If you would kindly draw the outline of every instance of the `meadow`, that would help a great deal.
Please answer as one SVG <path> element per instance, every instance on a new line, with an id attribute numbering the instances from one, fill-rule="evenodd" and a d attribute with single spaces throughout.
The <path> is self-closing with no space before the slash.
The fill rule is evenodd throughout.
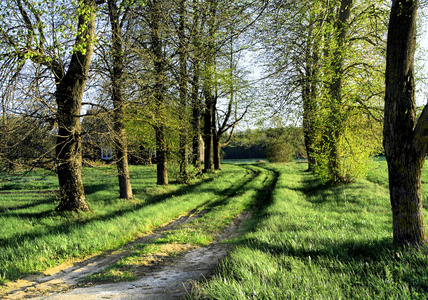
<path id="1" fill-rule="evenodd" d="M 245 210 L 253 210 L 253 216 L 246 224 L 246 231 L 241 237 L 226 241 L 235 247 L 210 278 L 201 280 L 187 297 L 191 299 L 421 299 L 428 298 L 428 247 L 419 249 L 398 247 L 392 243 L 392 226 L 385 161 L 375 159 L 366 179 L 347 185 L 328 187 L 321 185 L 312 174 L 305 172 L 305 163 L 281 164 L 224 164 L 223 169 L 189 185 L 172 184 L 167 187 L 156 187 L 154 167 L 132 166 L 131 176 L 135 198 L 132 202 L 117 199 L 118 191 L 113 166 L 84 169 L 85 190 L 92 212 L 81 214 L 55 212 L 57 183 L 55 177 L 42 171 L 4 181 L 0 187 L 0 282 L 14 280 L 28 274 L 37 273 L 60 263 L 115 249 L 144 234 L 190 211 L 205 213 L 202 217 L 156 241 L 151 247 L 160 247 L 166 244 L 201 246 L 209 244 L 217 233 L 223 230 L 237 214 Z M 427 195 L 428 185 L 424 180 L 428 175 L 428 169 L 423 172 L 423 194 Z M 122 268 L 126 261 L 114 268 Z M 104 273 L 100 279 L 110 276 Z M 135 250 L 145 252 L 148 248 Z"/>
<path id="2" fill-rule="evenodd" d="M 386 162 L 381 160 L 375 160 L 366 179 L 352 184 L 326 188 L 318 183 L 312 174 L 305 172 L 306 164 L 278 165 L 267 165 L 267 168 L 277 172 L 279 176 L 270 203 L 260 210 L 253 220 L 252 230 L 239 239 L 235 240 L 236 248 L 219 266 L 214 276 L 193 290 L 191 299 L 428 299 L 428 248 L 424 247 L 420 249 L 397 247 L 392 242 L 392 223 L 389 199 Z M 424 170 L 423 178 L 428 178 L 428 171 Z M 427 191 L 427 184 L 423 183 L 423 190 Z"/>

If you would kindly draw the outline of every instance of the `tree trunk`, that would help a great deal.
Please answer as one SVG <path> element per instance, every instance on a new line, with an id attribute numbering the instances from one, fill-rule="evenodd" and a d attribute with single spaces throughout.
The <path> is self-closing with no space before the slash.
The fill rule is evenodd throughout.
<path id="1" fill-rule="evenodd" d="M 316 129 L 314 125 L 315 119 L 314 121 L 315 115 L 315 109 L 314 105 L 315 99 L 311 97 L 310 93 L 308 89 L 309 89 L 310 82 L 305 82 L 302 89 L 303 111 L 303 124 L 304 140 L 308 161 L 308 171 L 313 171 L 317 163 L 315 156 L 315 151 L 314 147 L 315 143 L 315 133 Z M 309 77 L 307 80 L 311 80 Z"/>
<path id="2" fill-rule="evenodd" d="M 393 221 L 393 238 L 395 243 L 418 245 L 428 242 L 423 218 L 421 185 L 421 174 L 427 152 L 428 134 L 428 109 L 425 107 L 417 123 L 416 120 L 416 111 L 414 75 L 414 58 L 416 38 L 416 25 L 418 0 L 406 0 L 400 1 L 394 0 L 391 9 L 387 47 L 384 133 L 384 143 L 385 153 L 388 164 L 389 184 Z"/>
<path id="3" fill-rule="evenodd" d="M 164 80 L 165 74 L 164 59 L 162 49 L 162 39 L 160 29 L 162 13 L 161 2 L 160 0 L 153 0 L 149 2 L 151 10 L 151 31 L 152 51 L 154 62 L 154 75 L 155 79 L 154 90 L 154 94 L 156 110 L 155 114 L 156 118 L 154 127 L 156 138 L 157 177 L 157 185 L 168 185 L 167 162 L 167 154 L 166 131 L 165 120 L 166 116 L 165 93 L 165 89 Z"/>
<path id="4" fill-rule="evenodd" d="M 302 88 L 303 114 L 303 124 L 304 140 L 308 161 L 308 171 L 313 171 L 317 163 L 315 155 L 316 132 L 317 128 L 316 125 L 317 87 L 319 79 L 318 77 L 319 73 L 318 69 L 319 53 L 319 40 L 314 35 L 314 22 L 317 13 L 311 12 L 309 21 L 310 25 L 308 33 L 308 37 L 305 55 L 305 67 L 303 73 L 304 78 Z"/>
<path id="5" fill-rule="evenodd" d="M 210 91 L 205 91 L 205 101 L 204 124 L 204 147 L 205 145 L 204 152 L 204 172 L 209 172 L 213 171 L 213 140 L 212 119 L 213 101 L 212 91 L 208 90 Z"/>
<path id="6" fill-rule="evenodd" d="M 125 125 L 124 126 L 125 103 L 123 95 L 123 66 L 124 56 L 122 46 L 122 29 L 119 22 L 119 12 L 115 0 L 108 0 L 109 14 L 112 31 L 112 47 L 113 69 L 111 73 L 112 89 L 112 96 L 114 112 L 114 120 L 115 142 L 117 159 L 116 162 L 117 167 L 120 193 L 120 198 L 129 200 L 133 198 L 132 189 L 130 179 L 128 163 L 128 150 L 127 145 Z"/>
<path id="7" fill-rule="evenodd" d="M 80 114 L 82 99 L 87 80 L 88 73 L 93 52 L 93 44 L 95 29 L 95 16 L 96 4 L 94 0 L 85 0 L 82 5 L 82 12 L 79 16 L 77 35 L 75 45 L 84 49 L 84 51 L 75 51 L 72 56 L 68 70 L 65 75 L 60 77 L 58 71 L 55 75 L 57 79 L 56 101 L 58 108 L 57 112 L 58 134 L 56 149 L 58 176 L 60 191 L 60 203 L 56 209 L 59 211 L 89 211 L 90 209 L 86 201 L 83 185 L 82 176 L 82 160 L 81 137 Z"/>
<path id="8" fill-rule="evenodd" d="M 213 136 L 213 150 L 214 168 L 216 170 L 221 170 L 221 159 L 220 152 L 221 148 L 220 141 L 220 137 L 216 132 Z"/>
<path id="9" fill-rule="evenodd" d="M 165 134 L 166 130 L 164 126 L 157 127 L 156 125 L 155 129 L 156 141 L 156 148 L 157 170 L 157 185 L 168 185 L 167 159 L 167 149 L 166 136 Z"/>
<path id="10" fill-rule="evenodd" d="M 324 135 L 324 145 L 327 152 L 328 164 L 328 171 L 330 178 L 329 182 L 333 184 L 341 182 L 344 180 L 341 169 L 341 154 L 340 143 L 343 132 L 343 124 L 345 121 L 343 115 L 342 91 L 343 77 L 344 59 L 346 51 L 346 40 L 348 24 L 350 16 L 351 8 L 353 4 L 353 0 L 341 0 L 338 17 L 334 25 L 333 39 L 336 39 L 336 43 L 331 65 L 332 71 L 332 80 L 330 84 L 329 91 L 330 102 L 328 107 L 329 113 L 327 120 L 326 129 Z"/>
<path id="11" fill-rule="evenodd" d="M 217 5 L 216 0 L 210 0 L 208 4 L 209 5 L 208 28 L 208 45 L 205 54 L 205 62 L 204 91 L 205 104 L 204 123 L 204 141 L 205 145 L 204 158 L 204 172 L 209 172 L 213 171 L 213 129 L 213 123 L 215 126 L 215 120 L 213 119 L 215 111 L 214 79 L 213 77 L 215 61 L 214 57 L 215 47 L 215 26 Z"/>
<path id="12" fill-rule="evenodd" d="M 199 27 L 200 25 L 198 8 L 199 6 L 198 0 L 193 0 L 193 14 L 192 37 L 193 49 L 192 64 L 193 72 L 191 84 L 192 86 L 191 98 L 192 108 L 192 128 L 193 132 L 192 139 L 192 143 L 193 155 L 192 160 L 193 164 L 197 171 L 197 176 L 202 176 L 202 168 L 201 161 L 202 159 L 200 154 L 201 144 L 200 140 L 201 132 L 201 115 L 202 107 L 201 98 L 199 95 L 200 73 L 200 32 Z"/>
<path id="13" fill-rule="evenodd" d="M 188 139 L 188 134 L 187 101 L 187 84 L 188 80 L 187 75 L 187 45 L 185 35 L 185 22 L 186 16 L 185 1 L 183 0 L 179 0 L 179 7 L 180 20 L 178 36 L 179 34 L 179 58 L 180 62 L 179 81 L 180 115 L 182 122 L 182 129 L 180 130 L 179 155 L 180 172 L 179 179 L 182 182 L 186 183 L 190 181 L 189 173 L 188 156 L 189 158 Z"/>

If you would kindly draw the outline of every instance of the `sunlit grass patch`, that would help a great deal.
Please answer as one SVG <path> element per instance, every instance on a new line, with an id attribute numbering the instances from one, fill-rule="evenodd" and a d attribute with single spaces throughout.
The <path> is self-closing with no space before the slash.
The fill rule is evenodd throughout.
<path id="1" fill-rule="evenodd" d="M 212 278 L 199 285 L 190 297 L 208 299 L 392 299 L 426 298 L 428 290 L 427 278 L 428 262 L 428 248 L 415 249 L 399 248 L 392 244 L 392 222 L 388 187 L 382 182 L 362 180 L 353 184 L 330 187 L 320 185 L 311 174 L 305 171 L 305 165 L 295 165 L 267 165 L 280 173 L 270 206 L 262 208 L 258 222 L 253 231 L 246 234 L 230 257 L 221 263 L 218 270 Z M 385 162 L 381 162 L 379 169 L 385 170 Z"/>
<path id="2" fill-rule="evenodd" d="M 239 166 L 224 166 L 225 171 L 215 174 L 207 175 L 205 180 L 200 180 L 191 185 L 171 184 L 168 189 L 161 193 L 156 192 L 156 174 L 151 167 L 131 166 L 131 175 L 135 199 L 129 202 L 118 197 L 117 177 L 111 165 L 100 169 L 84 168 L 84 175 L 86 195 L 92 211 L 87 213 L 57 213 L 53 211 L 58 204 L 55 194 L 24 193 L 17 198 L 14 194 L 0 194 L 0 229 L 0 266 L 1 274 L 0 283 L 34 272 L 39 272 L 73 258 L 82 258 L 97 252 L 118 248 L 130 241 L 143 232 L 148 232 L 191 210 L 210 202 L 214 202 L 221 198 L 222 191 L 226 190 L 246 175 Z M 21 198 L 30 197 L 23 205 L 18 204 Z"/>

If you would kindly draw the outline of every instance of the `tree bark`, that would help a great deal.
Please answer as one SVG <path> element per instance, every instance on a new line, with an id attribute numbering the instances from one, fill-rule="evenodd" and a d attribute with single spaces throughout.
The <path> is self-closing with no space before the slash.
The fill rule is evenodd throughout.
<path id="1" fill-rule="evenodd" d="M 204 172 L 210 172 L 214 170 L 213 159 L 213 129 L 214 131 L 213 124 L 215 125 L 215 103 L 213 70 L 215 63 L 214 59 L 215 43 L 215 25 L 217 5 L 216 0 L 210 0 L 208 4 L 209 5 L 208 28 L 208 45 L 205 54 L 205 67 L 203 89 L 205 101 L 204 124 L 204 141 L 205 145 L 204 158 Z"/>
<path id="2" fill-rule="evenodd" d="M 82 99 L 87 80 L 93 49 L 95 30 L 95 16 L 96 4 L 94 0 L 85 0 L 82 5 L 82 12 L 79 16 L 77 35 L 75 45 L 84 49 L 80 51 L 74 50 L 67 73 L 63 76 L 59 74 L 59 70 L 54 72 L 57 79 L 56 101 L 58 108 L 57 112 L 58 134 L 56 149 L 58 177 L 60 189 L 60 203 L 56 209 L 59 211 L 89 211 L 90 209 L 86 201 L 83 185 L 82 176 L 82 160 L 80 114 Z"/>
<path id="3" fill-rule="evenodd" d="M 111 73 L 112 89 L 112 96 L 114 112 L 114 120 L 115 142 L 116 153 L 117 157 L 116 162 L 118 174 L 120 198 L 129 200 L 133 198 L 132 189 L 130 179 L 128 163 L 128 151 L 124 121 L 125 107 L 125 101 L 123 95 L 123 67 L 124 55 L 122 47 L 122 30 L 119 18 L 119 11 L 115 0 L 109 0 L 108 2 L 110 22 L 112 31 L 112 47 L 113 68 Z"/>
<path id="4" fill-rule="evenodd" d="M 179 158 L 180 170 L 179 181 L 186 183 L 190 181 L 188 159 L 189 155 L 188 142 L 188 133 L 187 102 L 187 85 L 188 81 L 187 74 L 187 44 L 185 35 L 186 5 L 184 0 L 179 0 L 179 9 L 180 21 L 178 34 L 179 38 L 179 58 L 180 62 L 179 79 L 180 114 L 182 122 L 182 130 L 180 130 L 179 139 L 180 139 L 179 146 Z"/>
<path id="5" fill-rule="evenodd" d="M 200 23 L 199 12 L 199 0 L 193 0 L 193 13 L 192 36 L 193 51 L 192 58 L 192 67 L 193 71 L 191 83 L 192 87 L 191 97 L 192 113 L 192 128 L 193 132 L 192 137 L 192 147 L 193 151 L 192 162 L 197 172 L 197 176 L 202 176 L 202 168 L 200 151 L 201 147 L 200 136 L 201 138 L 201 129 L 202 105 L 201 98 L 199 95 L 200 73 L 200 61 L 201 49 L 199 23 Z"/>
<path id="6" fill-rule="evenodd" d="M 213 135 L 213 157 L 214 169 L 217 170 L 221 170 L 221 155 L 220 157 L 221 152 L 220 135 L 219 137 L 218 132 L 215 132 Z"/>
<path id="7" fill-rule="evenodd" d="M 314 171 L 315 166 L 317 165 L 315 145 L 316 141 L 316 131 L 317 129 L 316 125 L 317 89 L 319 78 L 318 79 L 319 73 L 318 68 L 320 45 L 319 38 L 314 36 L 314 20 L 316 17 L 316 13 L 311 12 L 309 23 L 311 24 L 308 31 L 308 37 L 305 55 L 305 68 L 303 72 L 303 76 L 304 78 L 302 88 L 303 114 L 303 127 L 305 148 L 306 150 L 308 162 L 308 171 Z"/>
<path id="8" fill-rule="evenodd" d="M 414 73 L 414 58 L 416 39 L 416 25 L 418 0 L 404 0 L 400 1 L 394 0 L 392 4 L 388 33 L 386 69 L 385 113 L 384 124 L 384 143 L 385 153 L 388 164 L 390 199 L 392 208 L 393 226 L 393 240 L 399 244 L 407 244 L 418 245 L 428 242 L 423 218 L 421 184 L 421 174 L 426 155 L 428 140 L 428 110 L 426 106 L 417 122 L 416 119 L 416 111 Z"/>
<path id="9" fill-rule="evenodd" d="M 160 30 L 162 14 L 161 0 L 153 0 L 149 2 L 151 10 L 151 32 L 152 52 L 154 63 L 154 75 L 155 79 L 154 90 L 154 94 L 156 110 L 155 112 L 156 118 L 154 127 L 156 139 L 157 176 L 157 185 L 168 185 L 167 160 L 167 149 L 166 134 L 165 117 L 166 119 L 165 88 L 164 80 L 165 74 L 164 59 L 162 49 L 162 39 Z"/>
<path id="10" fill-rule="evenodd" d="M 213 171 L 213 133 L 212 126 L 213 104 L 213 96 L 211 90 L 204 90 L 205 97 L 205 101 L 204 124 L 204 144 L 205 148 L 204 149 L 204 172 L 209 172 Z"/>
<path id="11" fill-rule="evenodd" d="M 342 94 L 343 77 L 344 59 L 346 51 L 346 40 L 348 24 L 353 0 L 342 0 L 340 6 L 337 18 L 334 25 L 333 38 L 336 41 L 331 64 L 332 72 L 332 77 L 329 89 L 329 94 L 330 102 L 328 105 L 328 115 L 326 127 L 324 134 L 324 148 L 327 153 L 328 163 L 329 183 L 339 183 L 344 181 L 341 170 L 341 155 L 340 142 L 342 137 L 344 125 Z"/>

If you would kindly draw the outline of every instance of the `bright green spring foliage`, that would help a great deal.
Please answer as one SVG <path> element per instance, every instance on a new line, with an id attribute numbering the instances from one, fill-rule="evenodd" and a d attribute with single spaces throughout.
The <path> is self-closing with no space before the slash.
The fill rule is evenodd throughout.
<path id="1" fill-rule="evenodd" d="M 315 151 L 314 156 L 317 162 L 315 170 L 321 180 L 327 183 L 347 183 L 363 177 L 366 173 L 370 161 L 370 157 L 382 151 L 382 120 L 384 69 L 383 55 L 386 45 L 385 37 L 387 12 L 381 2 L 350 1 L 349 16 L 345 16 L 336 9 L 342 6 L 348 1 L 332 1 L 331 12 L 326 14 L 327 21 L 322 29 L 323 35 L 319 52 L 320 61 L 318 77 L 320 82 L 315 108 L 317 113 L 312 115 L 317 138 L 313 142 Z"/>

